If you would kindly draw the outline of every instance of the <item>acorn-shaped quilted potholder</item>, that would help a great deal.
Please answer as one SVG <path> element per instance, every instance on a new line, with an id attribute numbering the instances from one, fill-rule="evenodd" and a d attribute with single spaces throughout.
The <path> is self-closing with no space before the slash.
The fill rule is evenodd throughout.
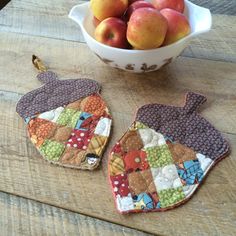
<path id="1" fill-rule="evenodd" d="M 33 64 L 42 72 L 37 75 L 38 80 L 44 83 L 43 86 L 24 95 L 19 101 L 16 108 L 17 113 L 24 119 L 27 124 L 28 134 L 32 142 L 39 151 L 45 160 L 57 164 L 67 167 L 93 170 L 98 166 L 104 149 L 109 137 L 111 124 L 111 117 L 104 101 L 99 93 L 100 89 L 100 85 L 96 81 L 89 79 L 79 79 L 59 80 L 54 72 L 47 71 L 38 57 L 33 56 Z"/>
<path id="2" fill-rule="evenodd" d="M 181 107 L 168 106 L 159 104 L 148 104 L 140 108 L 137 112 L 135 121 L 110 152 L 108 168 L 110 181 L 117 209 L 121 213 L 137 212 L 160 211 L 164 211 L 175 207 L 183 203 L 191 197 L 199 186 L 210 169 L 219 161 L 229 153 L 229 145 L 219 132 L 207 121 L 196 112 L 197 108 L 207 100 L 204 96 L 190 92 L 187 94 L 185 105 Z"/>

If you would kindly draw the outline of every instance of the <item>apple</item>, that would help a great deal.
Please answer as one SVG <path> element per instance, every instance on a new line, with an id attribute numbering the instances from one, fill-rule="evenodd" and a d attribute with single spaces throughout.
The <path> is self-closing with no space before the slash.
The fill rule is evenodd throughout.
<path id="1" fill-rule="evenodd" d="M 167 19 L 168 23 L 168 28 L 165 39 L 163 45 L 168 45 L 175 42 L 188 35 L 189 33 L 190 35 L 191 29 L 189 23 L 186 17 L 182 14 L 174 10 L 166 8 L 167 9 L 163 9 L 159 12 Z"/>
<path id="2" fill-rule="evenodd" d="M 152 0 L 152 4 L 154 5 L 156 9 L 160 10 L 165 8 L 169 8 L 177 11 L 183 13 L 185 5 L 184 2 L 184 0 Z"/>
<path id="3" fill-rule="evenodd" d="M 126 10 L 128 6 L 128 0 L 114 0 L 116 1 L 108 0 L 91 0 L 91 10 L 93 14 L 97 19 L 101 21 L 109 17 L 121 17 L 124 13 Z"/>
<path id="4" fill-rule="evenodd" d="M 107 45 L 112 47 L 123 48 L 128 48 L 128 42 L 126 37 L 127 25 L 125 22 L 118 18 L 114 17 L 109 17 L 104 20 L 96 27 L 95 32 L 95 39 L 100 42 Z"/>
<path id="5" fill-rule="evenodd" d="M 128 4 L 130 5 L 135 2 L 140 0 L 128 0 Z"/>
<path id="6" fill-rule="evenodd" d="M 136 1 L 130 5 L 125 13 L 124 19 L 127 21 L 128 21 L 132 13 L 136 10 L 140 8 L 148 7 L 152 8 L 156 8 L 150 3 L 142 0 L 138 0 L 140 1 Z"/>
<path id="7" fill-rule="evenodd" d="M 127 36 L 128 42 L 136 49 L 149 49 L 158 48 L 163 43 L 167 30 L 168 25 L 167 21 L 164 16 L 160 14 L 160 12 L 155 9 L 151 8 L 140 8 L 136 10 L 135 10 L 131 16 L 129 22 L 128 21 Z"/>
<path id="8" fill-rule="evenodd" d="M 94 26 L 97 27 L 100 23 L 102 21 L 98 20 L 95 16 L 93 16 L 92 21 Z"/>

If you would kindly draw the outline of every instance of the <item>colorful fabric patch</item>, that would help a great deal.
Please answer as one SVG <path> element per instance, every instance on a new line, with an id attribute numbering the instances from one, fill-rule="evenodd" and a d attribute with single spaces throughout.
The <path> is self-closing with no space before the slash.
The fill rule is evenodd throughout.
<path id="1" fill-rule="evenodd" d="M 185 194 L 184 194 L 182 186 L 177 188 L 171 189 L 167 189 L 159 191 L 158 193 L 160 202 L 160 206 L 161 208 L 165 208 L 170 207 L 181 201 L 185 198 Z"/>
<path id="2" fill-rule="evenodd" d="M 200 163 L 201 169 L 204 171 L 206 171 L 212 163 L 214 161 L 208 157 L 206 157 L 206 156 L 199 153 L 197 153 L 196 156 L 198 160 Z"/>
<path id="3" fill-rule="evenodd" d="M 196 153 L 191 149 L 179 143 L 170 143 L 169 141 L 168 146 L 168 147 L 171 153 L 173 159 L 175 163 L 181 163 L 185 161 L 192 160 L 196 159 Z"/>
<path id="4" fill-rule="evenodd" d="M 115 195 L 118 195 L 123 197 L 124 196 L 128 196 L 129 192 L 130 194 L 128 179 L 126 173 L 125 175 L 123 174 L 119 174 L 121 175 L 111 176 L 111 182 L 114 192 Z"/>
<path id="5" fill-rule="evenodd" d="M 153 147 L 165 145 L 165 143 L 166 143 L 163 135 L 159 133 L 158 133 L 153 130 L 149 128 L 144 128 L 146 129 L 139 129 L 138 131 L 143 142 L 144 146 L 145 149 Z"/>
<path id="6" fill-rule="evenodd" d="M 200 162 L 197 160 L 192 160 L 190 161 L 186 161 L 182 163 L 176 164 L 177 169 L 179 177 L 180 177 L 183 184 L 186 185 L 191 185 L 200 183 L 203 178 L 204 174 L 203 170 L 201 168 Z"/>
<path id="7" fill-rule="evenodd" d="M 47 160 L 52 161 L 58 161 L 63 152 L 65 148 L 66 147 L 62 144 L 55 141 L 48 140 L 44 140 L 46 141 L 41 145 L 39 149 L 42 154 Z"/>
<path id="8" fill-rule="evenodd" d="M 65 150 L 60 159 L 60 162 L 67 165 L 79 165 L 84 161 L 86 152 L 82 150 L 80 150 L 76 148 L 70 147 L 66 147 Z"/>
<path id="9" fill-rule="evenodd" d="M 144 129 L 149 127 L 147 126 L 146 125 L 142 123 L 137 121 L 137 122 L 134 123 L 135 128 L 138 129 Z"/>
<path id="10" fill-rule="evenodd" d="M 106 106 L 104 102 L 101 97 L 97 94 L 91 96 L 86 99 L 84 99 L 81 103 L 81 109 L 86 112 L 89 113 L 99 116 L 103 116 L 106 112 Z"/>
<path id="11" fill-rule="evenodd" d="M 77 120 L 80 114 L 80 112 L 72 109 L 65 108 L 60 115 L 57 120 L 57 123 L 61 125 L 68 126 L 74 128 Z"/>
<path id="12" fill-rule="evenodd" d="M 67 143 L 66 141 L 66 146 L 68 147 L 72 147 L 80 149 L 85 150 L 87 149 L 92 137 L 92 136 L 88 130 L 78 130 L 74 129 L 71 134 L 71 135 L 69 139 Z"/>
<path id="13" fill-rule="evenodd" d="M 130 195 L 132 194 L 128 194 L 128 196 L 124 197 L 122 197 L 119 195 L 116 196 L 116 204 L 117 208 L 121 213 L 129 211 L 134 209 L 134 205 L 132 196 Z"/>
<path id="14" fill-rule="evenodd" d="M 80 116 L 76 124 L 75 129 L 78 129 L 85 130 L 89 129 L 89 126 L 86 125 L 89 123 L 91 123 L 92 119 L 88 119 L 90 118 L 94 115 L 85 112 L 81 112 L 83 113 L 80 113 Z M 86 120 L 90 120 L 88 121 L 86 122 Z M 84 124 L 85 122 L 85 125 L 82 124 Z"/>
<path id="15" fill-rule="evenodd" d="M 155 205 L 151 196 L 147 193 L 140 193 L 139 195 L 133 196 L 134 204 L 134 209 L 139 210 L 144 210 L 151 209 L 155 208 Z"/>
<path id="16" fill-rule="evenodd" d="M 137 150 L 141 149 L 143 147 L 143 143 L 137 131 L 133 130 L 129 130 L 122 138 L 120 141 L 120 144 L 123 152 L 127 152 L 126 153 L 130 151 Z"/>
<path id="17" fill-rule="evenodd" d="M 128 175 L 129 188 L 132 195 L 137 195 L 143 192 L 148 192 L 153 193 L 151 192 L 156 192 L 156 189 L 150 169 L 148 170 L 141 171 L 135 172 L 133 172 L 129 174 Z"/>
<path id="18" fill-rule="evenodd" d="M 109 165 L 110 175 L 112 176 L 122 174 L 125 172 L 125 165 L 122 157 L 118 154 L 114 153 L 110 160 Z"/>
<path id="19" fill-rule="evenodd" d="M 180 179 L 178 175 L 177 169 L 176 169 L 175 165 L 167 165 L 167 166 L 160 168 L 151 168 L 152 175 L 154 180 L 155 186 L 158 192 L 165 189 L 176 188 L 182 186 L 181 180 Z"/>
<path id="20" fill-rule="evenodd" d="M 49 111 L 39 114 L 38 118 L 44 119 L 48 120 L 52 122 L 56 122 L 62 112 L 63 112 L 64 108 L 62 107 L 57 107 L 59 108 L 54 109 L 50 111 Z"/>
<path id="21" fill-rule="evenodd" d="M 161 167 L 168 165 L 173 163 L 173 160 L 170 152 L 167 145 L 165 143 L 165 145 L 153 147 L 145 149 L 145 150 L 147 153 L 147 159 L 149 163 L 150 167 L 154 168 Z"/>
<path id="22" fill-rule="evenodd" d="M 55 132 L 56 128 L 56 126 L 55 124 L 43 119 L 37 118 L 33 118 L 35 119 L 31 119 L 27 127 L 28 129 L 28 133 L 32 142 L 36 147 L 40 147 L 43 143 L 45 139 L 51 136 L 51 133 Z"/>
<path id="23" fill-rule="evenodd" d="M 87 150 L 89 153 L 93 153 L 99 156 L 100 156 L 103 150 L 105 145 L 106 145 L 107 139 L 108 138 L 103 136 L 97 135 L 95 134 L 91 139 L 88 146 Z"/>
<path id="24" fill-rule="evenodd" d="M 127 172 L 128 173 L 139 170 L 145 170 L 149 168 L 149 165 L 147 161 L 147 156 L 145 151 L 141 150 L 133 150 L 135 151 L 131 151 L 124 155 L 125 168 Z"/>
<path id="25" fill-rule="evenodd" d="M 104 118 L 102 117 L 98 122 L 96 127 L 94 133 L 102 136 L 108 137 L 110 133 L 111 121 L 112 120 L 108 118 Z"/>

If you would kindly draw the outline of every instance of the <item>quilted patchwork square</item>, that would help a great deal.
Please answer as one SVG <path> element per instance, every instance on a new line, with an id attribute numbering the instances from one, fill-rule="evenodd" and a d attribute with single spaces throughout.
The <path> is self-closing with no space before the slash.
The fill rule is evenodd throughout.
<path id="1" fill-rule="evenodd" d="M 65 150 L 60 159 L 60 162 L 64 164 L 71 165 L 80 165 L 83 160 L 84 162 L 86 152 L 82 150 L 77 149 L 77 148 L 70 147 L 66 147 Z"/>
<path id="2" fill-rule="evenodd" d="M 64 108 L 62 107 L 58 107 L 58 108 L 48 111 L 45 112 L 40 114 L 38 117 L 39 118 L 51 121 L 52 122 L 56 122 L 62 112 L 63 112 Z"/>
<path id="3" fill-rule="evenodd" d="M 134 204 L 134 209 L 137 210 L 145 210 L 152 209 L 156 208 L 156 206 L 153 199 L 151 195 L 145 192 L 141 193 L 135 196 L 133 196 Z"/>
<path id="4" fill-rule="evenodd" d="M 121 138 L 120 142 L 122 150 L 122 151 L 127 153 L 134 150 L 141 150 L 139 149 L 143 148 L 143 143 L 138 132 L 135 130 L 129 130 L 129 131 L 125 133 L 125 135 Z"/>
<path id="5" fill-rule="evenodd" d="M 158 192 L 160 203 L 160 207 L 163 208 L 171 207 L 172 206 L 183 200 L 185 197 L 185 195 L 183 191 L 183 187 L 177 187 L 179 188 L 170 189 L 160 190 L 162 191 Z"/>
<path id="6" fill-rule="evenodd" d="M 186 161 L 182 163 L 176 164 L 177 169 L 179 177 L 180 177 L 183 184 L 184 185 L 191 185 L 200 183 L 203 178 L 204 174 L 203 170 L 201 168 L 200 162 L 197 160 L 192 160 L 190 161 Z"/>
<path id="7" fill-rule="evenodd" d="M 84 112 L 83 111 L 80 115 L 78 120 L 77 121 L 75 128 L 76 129 L 86 130 L 89 129 L 89 125 L 87 124 L 89 124 L 93 121 L 92 117 L 93 115 L 89 113 Z"/>
<path id="8" fill-rule="evenodd" d="M 145 170 L 143 171 L 139 171 L 128 174 L 128 179 L 130 191 L 132 195 L 137 195 L 143 192 L 147 192 L 149 193 L 156 192 L 156 188 L 154 184 L 152 175 L 151 170 Z"/>
<path id="9" fill-rule="evenodd" d="M 154 180 L 155 186 L 158 192 L 165 189 L 176 188 L 182 186 L 181 180 L 180 179 L 175 165 L 167 165 L 167 166 L 160 168 L 151 168 L 152 175 Z"/>
<path id="10" fill-rule="evenodd" d="M 128 173 L 130 173 L 136 171 L 144 170 L 149 169 L 149 164 L 148 164 L 146 152 L 142 150 L 134 150 L 129 152 L 125 155 L 124 156 L 125 168 Z"/>
<path id="11" fill-rule="evenodd" d="M 122 197 L 119 195 L 116 196 L 116 203 L 117 209 L 121 212 L 125 212 L 131 210 L 135 209 L 134 208 L 133 198 L 132 198 L 131 194 L 126 195 L 128 196 Z"/>
<path id="12" fill-rule="evenodd" d="M 116 195 L 118 195 L 122 197 L 128 196 L 128 195 L 130 192 L 129 187 L 128 178 L 127 174 L 119 174 L 121 175 L 111 176 L 111 179 L 110 177 L 112 187 L 115 194 Z"/>
<path id="13" fill-rule="evenodd" d="M 103 116 L 106 111 L 106 105 L 104 101 L 102 99 L 98 94 L 96 94 L 88 97 L 81 102 L 81 107 L 82 111 L 93 114 L 97 116 Z"/>
<path id="14" fill-rule="evenodd" d="M 198 160 L 200 163 L 201 168 L 204 172 L 208 169 L 211 164 L 212 164 L 213 160 L 208 157 L 205 156 L 205 155 L 198 153 L 197 152 L 196 156 Z"/>
<path id="15" fill-rule="evenodd" d="M 102 117 L 101 118 L 98 122 L 96 127 L 94 133 L 99 135 L 108 137 L 110 133 L 111 121 L 111 119 Z"/>
<path id="16" fill-rule="evenodd" d="M 65 108 L 57 120 L 57 123 L 61 125 L 73 127 L 71 128 L 74 128 L 76 124 L 75 119 L 78 118 L 80 114 L 80 111 L 75 110 L 71 109 Z"/>
<path id="17" fill-rule="evenodd" d="M 46 159 L 50 161 L 58 161 L 60 158 L 65 148 L 66 147 L 62 144 L 55 141 L 48 140 L 44 140 L 46 141 L 41 145 L 39 149 L 42 154 L 44 157 Z"/>
<path id="18" fill-rule="evenodd" d="M 65 126 L 60 126 L 58 124 L 54 132 L 51 132 L 51 135 L 49 136 L 50 140 L 52 140 L 60 142 L 64 142 L 68 141 L 68 140 L 71 135 L 71 133 L 73 129 L 69 127 Z"/>
<path id="19" fill-rule="evenodd" d="M 137 120 L 134 124 L 134 127 L 137 129 L 144 129 L 149 127 L 144 124 L 138 121 Z"/>
<path id="20" fill-rule="evenodd" d="M 147 152 L 147 159 L 149 163 L 149 165 L 153 168 L 162 167 L 173 163 L 173 160 L 170 152 L 167 145 L 165 143 L 165 145 L 154 147 L 148 148 L 144 150 Z"/>
<path id="21" fill-rule="evenodd" d="M 146 129 L 139 129 L 138 131 L 143 142 L 145 150 L 147 148 L 158 146 L 160 146 L 166 144 L 165 139 L 163 135 L 154 131 L 155 130 L 148 128 L 144 128 Z"/>
<path id="22" fill-rule="evenodd" d="M 172 157 L 174 161 L 174 163 L 181 163 L 185 161 L 197 159 L 196 154 L 194 151 L 186 146 L 179 143 L 175 143 L 167 142 L 168 147 L 171 153 Z"/>
<path id="23" fill-rule="evenodd" d="M 54 133 L 56 129 L 56 124 L 51 122 L 50 121 L 38 118 L 33 118 L 35 119 L 31 119 L 27 127 L 30 138 L 33 144 L 35 144 L 36 147 L 40 147 L 43 144 L 44 140 L 50 137 L 52 133 Z"/>
<path id="24" fill-rule="evenodd" d="M 81 112 L 81 105 L 82 99 L 80 99 L 78 100 L 68 104 L 68 105 L 65 107 L 69 109 L 80 110 Z"/>
<path id="25" fill-rule="evenodd" d="M 72 147 L 84 150 L 86 150 L 91 140 L 92 136 L 88 130 L 78 130 L 74 129 L 71 134 L 71 135 L 69 139 L 66 143 L 67 148 L 68 147 Z"/>
<path id="26" fill-rule="evenodd" d="M 125 172 L 125 166 L 122 156 L 118 155 L 120 154 L 115 153 L 114 152 L 110 158 L 109 165 L 109 171 L 111 176 L 122 174 Z"/>
<path id="27" fill-rule="evenodd" d="M 88 153 L 92 153 L 97 155 L 99 156 L 103 153 L 101 153 L 103 149 L 106 144 L 108 138 L 103 136 L 97 135 L 95 134 L 91 139 L 88 145 L 88 150 L 87 148 Z"/>

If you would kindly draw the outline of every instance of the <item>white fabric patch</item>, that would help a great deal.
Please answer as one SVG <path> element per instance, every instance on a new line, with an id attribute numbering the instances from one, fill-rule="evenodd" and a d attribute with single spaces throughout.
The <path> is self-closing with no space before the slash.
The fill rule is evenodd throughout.
<path id="1" fill-rule="evenodd" d="M 199 160 L 201 167 L 201 168 L 205 173 L 205 171 L 213 161 L 209 158 L 202 154 L 198 153 L 196 155 L 198 160 Z"/>
<path id="2" fill-rule="evenodd" d="M 95 132 L 94 133 L 99 135 L 108 137 L 110 133 L 111 123 L 111 119 L 107 118 L 103 118 L 103 116 L 99 121 L 95 129 Z"/>
<path id="3" fill-rule="evenodd" d="M 196 185 L 189 185 L 183 186 L 183 191 L 186 197 L 189 197 L 191 194 L 192 196 L 192 194 L 198 186 L 198 184 L 194 184 Z"/>
<path id="4" fill-rule="evenodd" d="M 176 166 L 172 164 L 173 165 L 168 165 L 162 168 L 151 168 L 151 170 L 154 181 L 155 186 L 157 190 L 158 191 L 166 189 L 175 188 L 182 186 L 182 185 L 181 181 L 178 175 Z"/>
<path id="5" fill-rule="evenodd" d="M 125 197 L 121 197 L 120 195 L 117 195 L 116 200 L 118 210 L 122 212 L 125 211 L 132 210 L 134 209 L 134 205 L 133 200 L 131 196 L 131 194 L 127 194 L 129 195 Z"/>
<path id="6" fill-rule="evenodd" d="M 163 135 L 154 131 L 155 130 L 148 128 L 144 128 L 146 129 L 139 129 L 138 131 L 143 142 L 144 146 L 144 148 L 154 147 L 156 146 L 160 146 L 166 144 L 165 140 Z"/>
<path id="7" fill-rule="evenodd" d="M 63 107 L 59 107 L 53 110 L 48 111 L 40 114 L 38 117 L 39 118 L 52 121 L 52 122 L 56 122 L 58 118 L 64 109 Z"/>

